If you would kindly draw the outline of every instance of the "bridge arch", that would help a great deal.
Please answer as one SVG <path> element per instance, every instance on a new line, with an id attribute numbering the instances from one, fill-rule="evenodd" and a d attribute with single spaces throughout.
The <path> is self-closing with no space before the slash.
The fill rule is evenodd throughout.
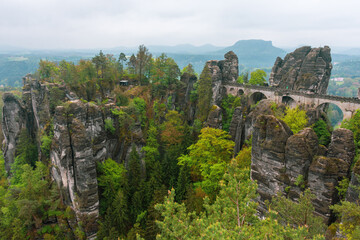
<path id="1" fill-rule="evenodd" d="M 257 92 L 253 92 L 250 96 L 249 100 L 250 104 L 251 105 L 255 104 L 264 99 L 267 99 L 266 95 L 263 93 L 259 91 L 255 91 Z"/>
<path id="2" fill-rule="evenodd" d="M 239 89 L 237 92 L 237 96 L 241 96 L 244 95 L 244 90 L 243 89 Z"/>
<path id="3" fill-rule="evenodd" d="M 317 109 L 320 109 L 324 111 L 327 115 L 330 122 L 333 127 L 341 123 L 344 118 L 344 111 L 341 107 L 334 103 L 329 102 L 325 102 L 320 104 L 317 106 Z"/>
<path id="4" fill-rule="evenodd" d="M 292 108 L 296 106 L 296 102 L 292 97 L 285 95 L 286 96 L 282 96 L 281 103 L 285 104 Z"/>

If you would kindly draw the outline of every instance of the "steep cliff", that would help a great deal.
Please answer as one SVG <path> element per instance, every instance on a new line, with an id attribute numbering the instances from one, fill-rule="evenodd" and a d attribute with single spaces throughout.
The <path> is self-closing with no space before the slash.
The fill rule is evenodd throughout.
<path id="1" fill-rule="evenodd" d="M 286 89 L 297 90 L 307 92 L 326 94 L 332 67 L 331 60 L 330 48 L 326 46 L 322 48 L 313 48 L 306 46 L 297 49 L 293 52 L 286 55 L 284 59 L 277 58 L 271 72 L 269 80 L 270 86 Z"/>
<path id="2" fill-rule="evenodd" d="M 16 151 L 21 131 L 27 131 L 29 136 L 38 146 L 39 160 L 47 161 L 41 151 L 41 137 L 46 129 L 53 133 L 52 143 L 50 149 L 51 175 L 57 184 L 59 188 L 63 202 L 74 210 L 78 221 L 87 222 L 86 235 L 91 239 L 97 231 L 96 221 L 99 215 L 99 197 L 97 181 L 96 163 L 111 158 L 119 162 L 128 160 L 129 156 L 131 141 L 127 140 L 127 136 L 115 136 L 105 128 L 105 119 L 111 119 L 115 129 L 119 129 L 119 122 L 111 109 L 117 108 L 114 103 L 109 103 L 99 106 L 93 103 L 85 103 L 80 100 L 63 85 L 51 83 L 43 83 L 27 76 L 23 90 L 23 98 L 19 99 L 11 94 L 4 94 L 3 123 L 3 130 L 5 138 L 3 143 L 6 169 L 9 172 L 17 153 Z M 134 123 L 130 137 L 140 154 L 143 144 L 142 140 L 143 136 L 140 123 Z"/>
<path id="3" fill-rule="evenodd" d="M 217 61 L 219 60 L 209 60 L 206 64 L 210 70 L 212 81 L 212 91 L 213 93 L 211 105 L 220 105 L 222 98 L 225 95 L 222 85 L 228 82 L 236 82 L 239 75 L 238 64 L 238 58 L 235 53 L 231 51 L 225 54 L 225 60 Z"/>
<path id="4" fill-rule="evenodd" d="M 292 200 L 297 201 L 301 192 L 307 187 L 316 195 L 313 201 L 316 213 L 323 217 L 324 221 L 328 223 L 333 219 L 329 207 L 339 201 L 339 199 L 336 188 L 341 180 L 349 175 L 349 170 L 354 157 L 355 149 L 352 132 L 346 129 L 338 129 L 333 132 L 332 137 L 327 156 L 320 156 L 323 152 L 319 146 L 317 137 L 315 133 L 311 128 L 307 128 L 294 135 L 285 123 L 270 115 L 261 115 L 257 117 L 254 127 L 253 135 L 251 169 L 251 175 L 252 179 L 257 181 L 258 187 L 260 210 L 265 212 L 264 204 L 265 200 L 269 200 L 279 191 L 287 195 Z"/>

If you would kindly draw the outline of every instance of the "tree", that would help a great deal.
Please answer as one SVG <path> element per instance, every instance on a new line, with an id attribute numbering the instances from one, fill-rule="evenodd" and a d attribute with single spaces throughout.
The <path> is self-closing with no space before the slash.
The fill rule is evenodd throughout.
<path id="1" fill-rule="evenodd" d="M 127 58 L 125 54 L 124 53 L 120 53 L 118 60 L 119 67 L 118 71 L 119 70 L 120 75 L 123 75 L 124 71 L 124 67 L 127 61 Z"/>
<path id="2" fill-rule="evenodd" d="M 140 45 L 136 56 L 136 63 L 135 70 L 138 75 L 139 81 L 140 84 L 143 85 L 145 84 L 145 75 L 144 75 L 146 70 L 149 66 L 150 61 L 152 57 L 152 56 L 148 51 L 148 50 L 144 45 Z"/>
<path id="3" fill-rule="evenodd" d="M 344 128 L 348 129 L 352 131 L 354 135 L 354 141 L 356 146 L 357 152 L 359 151 L 360 147 L 360 110 L 356 110 L 355 114 L 349 119 L 346 119 L 342 122 L 341 127 Z"/>
<path id="4" fill-rule="evenodd" d="M 172 188 L 168 196 L 162 204 L 158 204 L 154 207 L 161 212 L 163 220 L 157 221 L 160 232 L 156 239 L 258 239 L 304 239 L 306 233 L 305 229 L 301 228 L 280 225 L 273 217 L 273 214 L 264 220 L 259 219 L 255 214 L 256 212 L 257 204 L 254 200 L 257 186 L 250 178 L 250 172 L 248 168 L 238 168 L 236 161 L 232 161 L 227 168 L 222 180 L 219 185 L 221 189 L 213 205 L 206 197 L 204 203 L 205 212 L 201 214 L 197 215 L 193 212 L 187 212 L 184 204 L 175 203 L 175 192 Z"/>
<path id="5" fill-rule="evenodd" d="M 249 72 L 245 71 L 247 72 L 242 72 L 239 77 L 238 76 L 237 82 L 241 84 L 246 84 L 250 81 L 249 80 L 248 78 Z"/>
<path id="6" fill-rule="evenodd" d="M 187 73 L 191 75 L 196 75 L 195 71 L 192 64 L 190 63 L 182 69 L 181 74 Z"/>
<path id="7" fill-rule="evenodd" d="M 286 114 L 282 119 L 290 128 L 293 132 L 295 134 L 297 133 L 305 127 L 308 122 L 308 119 L 305 111 L 298 108 L 300 107 L 297 106 L 294 108 L 287 107 L 285 111 Z"/>
<path id="8" fill-rule="evenodd" d="M 136 62 L 136 58 L 134 54 L 132 54 L 127 64 L 128 65 L 128 69 L 130 74 L 135 74 L 136 64 L 137 64 Z"/>
<path id="9" fill-rule="evenodd" d="M 273 198 L 270 207 L 273 210 L 277 212 L 276 217 L 283 225 L 288 225 L 300 227 L 305 228 L 308 233 L 306 238 L 310 239 L 325 232 L 326 226 L 323 222 L 322 218 L 313 214 L 315 209 L 311 201 L 315 199 L 315 195 L 313 195 L 309 189 L 306 189 L 304 193 L 301 193 L 300 197 L 297 203 L 287 198 L 279 193 L 278 195 Z"/>
<path id="10" fill-rule="evenodd" d="M 258 70 L 251 72 L 251 76 L 249 82 L 252 85 L 264 85 L 266 82 L 266 78 L 265 80 L 266 74 L 266 72 L 260 69 L 256 69 Z"/>
<path id="11" fill-rule="evenodd" d="M 212 82 L 211 73 L 209 67 L 205 65 L 201 74 L 200 77 L 197 90 L 198 97 L 198 101 L 197 108 L 198 117 L 202 122 L 206 120 L 209 112 L 211 108 L 211 105 L 210 105 L 212 97 Z"/>
<path id="12" fill-rule="evenodd" d="M 331 138 L 331 134 L 328 126 L 324 120 L 320 119 L 321 120 L 316 121 L 314 126 L 313 128 L 315 132 L 316 133 L 319 140 L 319 144 L 326 146 L 330 143 Z"/>
<path id="13" fill-rule="evenodd" d="M 179 159 L 179 165 L 183 166 L 186 165 L 190 167 L 193 179 L 197 179 L 201 182 L 198 183 L 206 193 L 214 197 L 218 190 L 218 183 L 225 171 L 227 163 L 229 163 L 233 155 L 234 142 L 230 140 L 230 136 L 224 131 L 217 129 L 207 127 L 202 129 L 197 142 L 188 148 L 189 154 L 181 156 Z"/>

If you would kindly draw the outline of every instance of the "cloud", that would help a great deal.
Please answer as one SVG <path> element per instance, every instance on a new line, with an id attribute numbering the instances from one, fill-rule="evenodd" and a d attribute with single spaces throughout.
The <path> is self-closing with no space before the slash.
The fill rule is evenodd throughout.
<path id="1" fill-rule="evenodd" d="M 127 1 L 123 0 L 31 0 L 0 0 L 0 44 L 7 45 L 15 45 L 31 48 L 102 48 L 120 46 L 135 46 L 141 44 L 180 44 L 184 43 L 201 44 L 210 43 L 222 46 L 232 44 L 238 40 L 255 38 L 269 40 L 280 46 L 295 46 L 300 44 L 317 45 L 328 43 L 339 46 L 359 46 L 360 34 L 358 27 L 360 23 L 360 17 L 357 12 L 360 6 L 359 1 L 349 0 L 345 1 L 325 0 L 275 0 L 271 1 L 265 0 L 248 1 L 242 0 L 226 0 L 222 1 L 206 0 L 154 0 L 150 1 L 142 0 Z"/>

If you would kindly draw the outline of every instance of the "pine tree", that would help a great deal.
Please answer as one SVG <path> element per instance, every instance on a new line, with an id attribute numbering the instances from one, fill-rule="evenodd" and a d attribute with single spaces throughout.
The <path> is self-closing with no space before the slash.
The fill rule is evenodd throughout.
<path id="1" fill-rule="evenodd" d="M 212 97 L 212 82 L 211 73 L 209 67 L 205 65 L 199 79 L 198 87 L 197 91 L 198 95 L 197 114 L 201 122 L 205 121 L 211 108 L 211 105 L 210 105 Z"/>

